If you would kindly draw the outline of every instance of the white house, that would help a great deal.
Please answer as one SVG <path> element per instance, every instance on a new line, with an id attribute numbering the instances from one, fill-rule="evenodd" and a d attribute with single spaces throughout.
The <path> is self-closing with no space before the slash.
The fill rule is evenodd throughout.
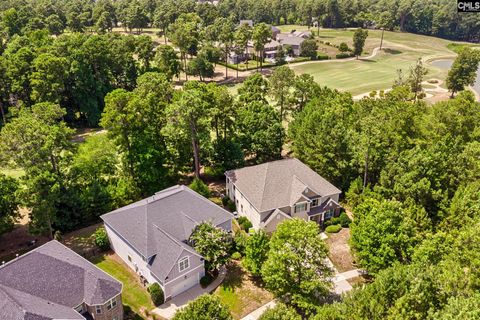
<path id="1" fill-rule="evenodd" d="M 285 159 L 225 172 L 227 196 L 235 202 L 238 214 L 247 217 L 251 222 L 255 230 L 263 228 L 268 232 L 273 232 L 281 221 L 296 217 L 321 223 L 325 220 L 339 214 L 341 208 L 338 202 L 341 191 L 297 159 Z"/>
<path id="2" fill-rule="evenodd" d="M 102 216 L 112 248 L 121 259 L 138 274 L 142 281 L 149 284 L 158 282 L 163 290 L 167 300 L 185 291 L 199 283 L 201 277 L 205 275 L 204 260 L 188 243 L 188 239 L 196 226 L 203 222 L 209 222 L 230 232 L 232 215 L 212 202 L 186 187 L 177 185 L 159 192 L 152 196 L 106 214 Z"/>

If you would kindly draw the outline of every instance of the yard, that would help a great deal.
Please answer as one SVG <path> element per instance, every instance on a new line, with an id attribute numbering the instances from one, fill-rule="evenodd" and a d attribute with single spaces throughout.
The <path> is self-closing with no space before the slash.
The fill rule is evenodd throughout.
<path id="1" fill-rule="evenodd" d="M 255 310 L 267 303 L 273 299 L 273 295 L 264 288 L 262 283 L 255 279 L 241 266 L 239 262 L 234 261 L 228 265 L 228 273 L 223 283 L 214 292 L 230 310 L 234 319 L 240 319 Z"/>
<path id="2" fill-rule="evenodd" d="M 350 237 L 350 229 L 344 228 L 337 233 L 332 233 L 328 234 L 328 238 L 326 240 L 327 247 L 329 248 L 329 257 L 332 262 L 339 273 L 355 269 L 353 258 L 350 249 L 348 242 Z"/>
<path id="3" fill-rule="evenodd" d="M 112 253 L 104 254 L 92 259 L 92 262 L 101 269 L 123 283 L 123 287 L 122 296 L 124 308 L 126 313 L 131 313 L 124 319 L 143 319 L 147 317 L 145 313 L 155 308 L 146 289 L 142 285 L 139 280 L 137 275 L 131 270 L 125 264 L 118 256 Z"/>

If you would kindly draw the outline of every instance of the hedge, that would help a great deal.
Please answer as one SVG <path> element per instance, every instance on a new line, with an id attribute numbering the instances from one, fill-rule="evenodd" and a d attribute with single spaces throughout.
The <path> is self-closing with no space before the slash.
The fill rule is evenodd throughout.
<path id="1" fill-rule="evenodd" d="M 340 52 L 342 53 L 338 53 L 336 56 L 337 59 L 343 59 L 353 57 L 355 56 L 352 53 L 348 52 Z"/>
<path id="2" fill-rule="evenodd" d="M 328 233 L 338 233 L 342 228 L 343 227 L 339 224 L 335 224 L 337 225 L 331 225 L 326 227 L 325 231 Z"/>

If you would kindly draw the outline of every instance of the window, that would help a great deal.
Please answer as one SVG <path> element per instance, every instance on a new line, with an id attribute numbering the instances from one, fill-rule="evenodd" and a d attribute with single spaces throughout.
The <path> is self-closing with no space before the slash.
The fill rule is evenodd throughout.
<path id="1" fill-rule="evenodd" d="M 132 262 L 132 258 L 129 254 L 127 257 L 129 262 Z"/>
<path id="2" fill-rule="evenodd" d="M 178 263 L 179 265 L 179 271 L 181 272 L 189 268 L 189 257 L 185 257 L 181 259 L 180 259 Z"/>
<path id="3" fill-rule="evenodd" d="M 241 211 L 243 214 L 243 203 L 241 206 Z"/>
<path id="4" fill-rule="evenodd" d="M 97 314 L 101 314 L 101 306 L 98 306 L 97 304 L 96 308 L 96 312 Z"/>
<path id="5" fill-rule="evenodd" d="M 324 219 L 328 219 L 332 217 L 334 213 L 334 209 L 331 209 L 325 212 L 325 214 Z"/>
<path id="6" fill-rule="evenodd" d="M 296 204 L 294 210 L 295 213 L 302 212 L 306 211 L 307 207 L 307 204 L 305 203 L 298 203 L 300 204 Z"/>
<path id="7" fill-rule="evenodd" d="M 107 310 L 110 310 L 116 307 L 117 303 L 118 302 L 114 299 L 116 298 L 113 298 L 107 302 Z"/>
<path id="8" fill-rule="evenodd" d="M 317 198 L 315 199 L 313 199 L 311 205 L 311 207 L 315 207 L 318 206 L 319 199 Z"/>

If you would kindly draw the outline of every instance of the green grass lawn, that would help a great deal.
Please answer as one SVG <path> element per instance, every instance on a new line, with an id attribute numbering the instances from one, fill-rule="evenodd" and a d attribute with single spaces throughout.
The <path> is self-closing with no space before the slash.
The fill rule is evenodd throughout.
<path id="1" fill-rule="evenodd" d="M 140 315 L 144 309 L 149 311 L 155 308 L 148 293 L 138 280 L 138 276 L 132 271 L 116 256 L 112 254 L 106 254 L 91 261 L 97 266 L 118 280 L 123 283 L 123 290 L 122 294 L 123 304 L 129 308 L 135 313 L 137 314 L 136 319 L 143 319 Z"/>
<path id="2" fill-rule="evenodd" d="M 273 299 L 273 295 L 262 287 L 262 284 L 251 277 L 251 275 L 236 262 L 232 262 L 228 267 L 227 275 L 224 281 L 216 290 L 214 294 L 218 296 L 222 302 L 227 306 L 232 314 L 234 319 L 240 319 Z"/>
<path id="3" fill-rule="evenodd" d="M 385 31 L 383 45 L 384 50 L 375 57 L 369 60 L 349 61 L 334 61 L 306 64 L 296 66 L 292 64 L 292 69 L 298 74 L 306 73 L 311 74 L 320 85 L 338 89 L 342 91 L 349 91 L 354 95 L 371 91 L 390 88 L 397 75 L 397 69 L 402 69 L 404 74 L 408 75 L 409 69 L 419 57 L 427 61 L 448 57 L 454 57 L 455 53 L 447 47 L 452 41 L 431 37 L 406 33 Z M 344 41 L 352 48 L 352 39 L 354 30 L 321 29 L 319 40 L 326 41 L 337 45 Z M 380 47 L 381 30 L 369 30 L 369 35 L 366 41 L 364 56 L 370 55 L 375 47 Z M 428 73 L 426 79 L 434 78 L 445 79 L 447 71 L 431 66 L 427 62 Z"/>

